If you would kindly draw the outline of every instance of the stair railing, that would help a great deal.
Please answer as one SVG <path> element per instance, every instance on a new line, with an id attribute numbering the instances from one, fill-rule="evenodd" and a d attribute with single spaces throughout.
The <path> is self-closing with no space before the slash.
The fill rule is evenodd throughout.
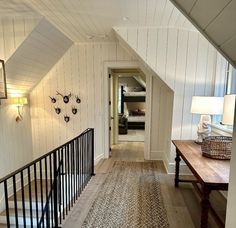
<path id="1" fill-rule="evenodd" d="M 77 137 L 73 139 L 54 150 L 44 155 L 30 163 L 10 174 L 0 180 L 0 191 L 2 185 L 5 204 L 5 210 L 6 224 L 8 228 L 12 226 L 19 227 L 19 226 L 44 227 L 59 227 L 63 220 L 71 209 L 87 184 L 90 179 L 94 174 L 94 129 L 89 128 L 82 133 Z M 27 218 L 27 209 L 29 211 L 29 215 Z M 11 215 L 12 209 L 14 212 L 12 217 Z"/>

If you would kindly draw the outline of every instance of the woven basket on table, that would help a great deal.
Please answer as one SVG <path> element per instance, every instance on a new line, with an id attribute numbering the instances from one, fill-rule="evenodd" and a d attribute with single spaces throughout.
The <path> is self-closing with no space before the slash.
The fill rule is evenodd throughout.
<path id="1" fill-rule="evenodd" d="M 222 136 L 209 136 L 204 139 L 202 145 L 201 143 L 202 155 L 210 158 L 219 159 L 225 160 L 223 159 L 230 159 L 231 157 L 232 141 L 232 137 Z"/>

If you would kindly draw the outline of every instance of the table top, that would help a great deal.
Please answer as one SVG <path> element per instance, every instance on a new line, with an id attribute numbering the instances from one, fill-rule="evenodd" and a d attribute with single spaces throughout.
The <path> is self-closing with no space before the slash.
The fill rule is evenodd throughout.
<path id="1" fill-rule="evenodd" d="M 229 182 L 230 162 L 229 160 L 221 160 L 213 159 L 202 156 L 201 147 L 201 146 L 197 144 L 192 140 L 172 140 L 173 144 L 175 145 L 177 149 L 179 154 L 191 170 L 195 176 L 199 179 L 200 182 L 213 186 L 221 188 L 222 187 L 227 187 Z"/>

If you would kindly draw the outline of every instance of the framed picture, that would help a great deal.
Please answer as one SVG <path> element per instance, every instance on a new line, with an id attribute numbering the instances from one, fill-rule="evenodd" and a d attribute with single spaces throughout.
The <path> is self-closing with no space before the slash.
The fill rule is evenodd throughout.
<path id="1" fill-rule="evenodd" d="M 6 79 L 5 66 L 4 60 L 1 60 L 0 58 L 0 99 L 6 99 L 7 97 Z"/>

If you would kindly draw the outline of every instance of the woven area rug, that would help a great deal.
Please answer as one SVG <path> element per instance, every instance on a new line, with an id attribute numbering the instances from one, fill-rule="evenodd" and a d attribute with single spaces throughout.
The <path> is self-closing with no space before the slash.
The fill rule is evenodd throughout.
<path id="1" fill-rule="evenodd" d="M 163 228 L 169 227 L 166 210 L 165 210 L 162 198 L 159 180 L 157 174 L 157 166 L 155 162 L 136 162 L 116 161 L 112 170 L 108 175 L 101 187 L 95 200 L 83 224 L 83 228 L 126 228 L 138 228 L 143 227 L 148 228 L 152 227 Z"/>

